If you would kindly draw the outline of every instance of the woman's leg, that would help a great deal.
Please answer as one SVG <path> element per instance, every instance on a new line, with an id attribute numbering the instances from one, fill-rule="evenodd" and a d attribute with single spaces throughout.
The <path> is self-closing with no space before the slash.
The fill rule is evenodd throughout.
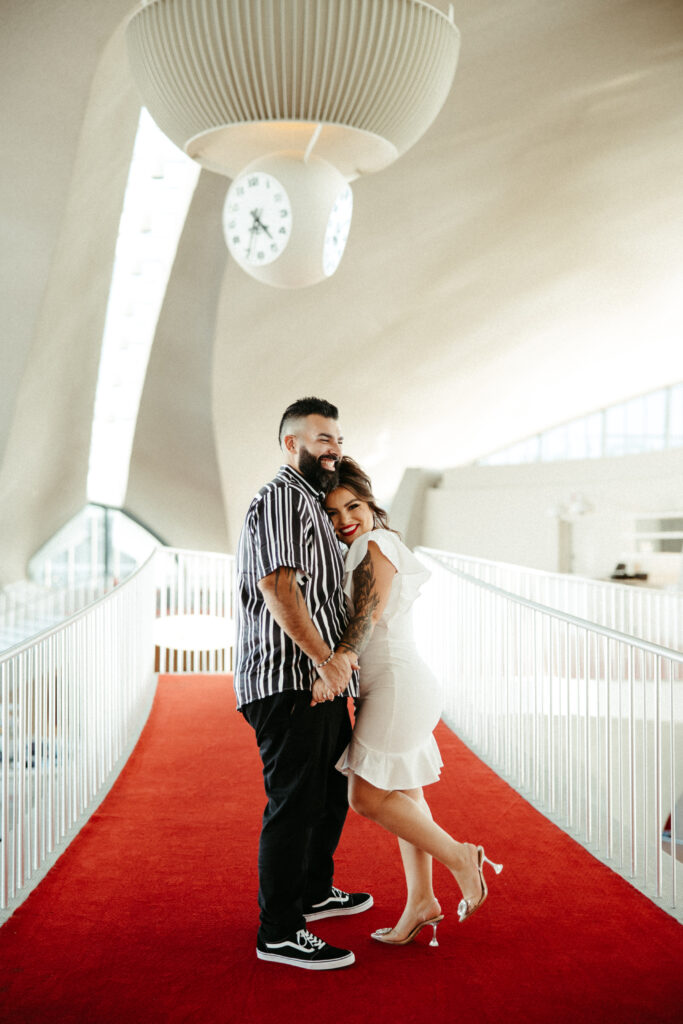
<path id="1" fill-rule="evenodd" d="M 432 856 L 398 836 L 398 843 L 405 873 L 407 894 L 405 907 L 389 938 L 395 941 L 400 941 L 413 929 L 416 924 L 438 916 L 441 912 L 440 905 L 434 894 L 432 884 Z M 421 788 L 403 791 L 416 805 L 419 809 L 431 819 L 431 813 Z"/>
<path id="2" fill-rule="evenodd" d="M 380 789 L 353 773 L 349 774 L 349 804 L 356 812 L 376 822 L 418 850 L 434 857 L 448 868 L 454 876 L 466 900 L 478 900 L 481 894 L 477 857 L 477 847 L 470 843 L 459 843 L 437 825 L 406 792 L 396 790 L 390 791 Z"/>

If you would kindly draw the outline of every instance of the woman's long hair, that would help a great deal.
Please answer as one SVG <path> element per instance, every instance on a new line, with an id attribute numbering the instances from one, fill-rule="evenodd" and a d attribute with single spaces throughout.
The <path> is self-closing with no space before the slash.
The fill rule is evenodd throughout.
<path id="1" fill-rule="evenodd" d="M 328 488 L 328 494 L 337 487 L 343 487 L 350 491 L 358 498 L 367 503 L 372 512 L 376 527 L 380 527 L 398 533 L 389 526 L 387 512 L 377 504 L 373 493 L 371 480 L 354 459 L 348 456 L 343 456 L 337 465 L 337 482 Z"/>

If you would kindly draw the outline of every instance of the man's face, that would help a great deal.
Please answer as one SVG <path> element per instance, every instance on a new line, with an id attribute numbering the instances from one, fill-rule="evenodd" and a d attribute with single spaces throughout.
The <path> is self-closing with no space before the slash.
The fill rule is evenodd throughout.
<path id="1" fill-rule="evenodd" d="M 285 446 L 289 464 L 299 472 L 316 489 L 320 490 L 336 480 L 336 465 L 341 456 L 343 439 L 337 421 L 313 414 L 301 420 L 296 433 L 285 437 Z"/>

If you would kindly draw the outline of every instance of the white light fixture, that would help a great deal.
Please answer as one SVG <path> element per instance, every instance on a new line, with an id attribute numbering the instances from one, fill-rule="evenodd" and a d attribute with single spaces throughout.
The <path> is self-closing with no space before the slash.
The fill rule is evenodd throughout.
<path id="1" fill-rule="evenodd" d="M 249 273 L 271 283 L 291 288 L 320 281 L 334 272 L 344 248 L 350 217 L 350 180 L 387 167 L 419 139 L 435 119 L 450 89 L 457 64 L 460 37 L 450 6 L 448 15 L 421 0 L 147 0 L 132 14 L 126 32 L 132 70 L 145 104 L 162 131 L 203 167 L 242 180 L 247 170 L 255 177 L 259 203 L 269 201 L 265 174 L 282 185 L 291 205 L 291 234 L 271 239 L 273 225 L 266 222 L 263 207 L 255 202 L 247 212 L 247 246 L 227 240 L 232 253 Z M 240 198 L 232 186 L 230 202 Z"/>

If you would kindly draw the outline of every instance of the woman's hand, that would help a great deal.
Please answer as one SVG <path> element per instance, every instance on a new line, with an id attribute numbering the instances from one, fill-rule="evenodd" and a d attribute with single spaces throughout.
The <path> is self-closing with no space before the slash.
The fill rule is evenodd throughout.
<path id="1" fill-rule="evenodd" d="M 346 648 L 337 648 L 333 657 L 327 664 L 319 666 L 318 672 L 326 687 L 335 696 L 341 695 L 346 689 L 351 679 L 353 670 L 358 668 L 357 659 L 354 652 L 350 651 Z"/>
<path id="2" fill-rule="evenodd" d="M 317 678 L 314 682 L 312 688 L 312 694 L 311 707 L 330 699 L 334 699 L 334 694 L 329 690 L 324 682 L 321 678 Z"/>

